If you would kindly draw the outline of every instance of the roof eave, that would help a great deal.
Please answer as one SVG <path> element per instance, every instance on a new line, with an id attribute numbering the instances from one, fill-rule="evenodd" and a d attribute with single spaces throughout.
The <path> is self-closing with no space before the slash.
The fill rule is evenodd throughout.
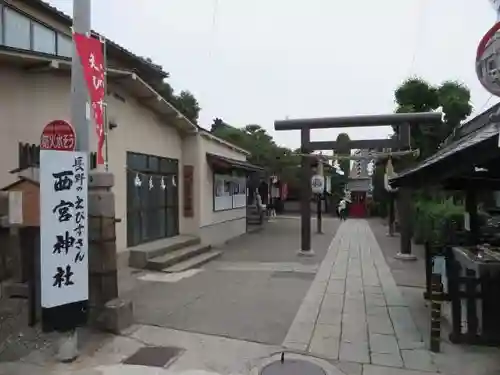
<path id="1" fill-rule="evenodd" d="M 140 56 L 136 55 L 112 41 L 106 38 L 106 42 L 108 46 L 115 50 L 115 52 L 121 53 L 125 55 L 139 66 L 151 73 L 157 75 L 159 79 L 167 78 L 168 74 L 160 66 L 148 61 Z M 44 12 L 53 17 L 63 24 L 71 28 L 73 24 L 72 18 L 61 11 L 42 0 L 32 0 L 28 1 L 24 0 L 27 5 Z M 92 33 L 97 36 L 102 34 L 92 30 Z"/>
<path id="2" fill-rule="evenodd" d="M 198 132 L 199 127 L 188 119 L 170 103 L 134 72 L 125 70 L 108 68 L 107 71 L 109 82 L 116 84 L 122 87 L 138 100 L 140 104 L 146 107 L 158 115 L 164 122 L 175 126 L 176 128 L 185 133 L 194 133 Z M 41 56 L 28 51 L 20 52 L 18 51 L 0 50 L 0 57 L 13 63 L 21 64 L 27 61 L 33 62 L 33 67 L 29 70 L 34 72 L 51 70 L 71 71 L 71 60 L 57 57 Z"/>
<path id="3" fill-rule="evenodd" d="M 204 137 L 231 149 L 234 151 L 241 153 L 247 156 L 250 156 L 251 154 L 250 152 L 233 144 L 214 135 L 208 131 L 201 129 L 203 128 L 198 128 L 200 129 L 200 134 Z"/>

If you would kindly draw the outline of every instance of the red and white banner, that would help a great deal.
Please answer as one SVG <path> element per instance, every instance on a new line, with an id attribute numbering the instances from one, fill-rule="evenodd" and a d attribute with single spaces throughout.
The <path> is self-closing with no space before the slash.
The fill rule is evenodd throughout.
<path id="1" fill-rule="evenodd" d="M 97 141 L 97 164 L 104 164 L 103 147 L 105 141 L 104 128 L 104 117 L 105 83 L 105 71 L 103 51 L 103 45 L 100 40 L 83 34 L 73 33 L 73 39 L 82 64 L 84 77 L 88 87 L 91 104 L 96 127 Z"/>

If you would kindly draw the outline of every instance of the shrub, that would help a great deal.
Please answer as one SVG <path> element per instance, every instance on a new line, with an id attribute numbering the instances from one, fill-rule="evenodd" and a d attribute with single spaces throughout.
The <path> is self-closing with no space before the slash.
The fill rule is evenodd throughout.
<path id="1" fill-rule="evenodd" d="M 417 201 L 414 208 L 414 241 L 419 244 L 427 242 L 440 243 L 454 243 L 457 235 L 464 230 L 463 220 L 464 209 L 463 205 L 454 204 L 452 199 L 448 199 L 440 202 L 432 201 Z"/>

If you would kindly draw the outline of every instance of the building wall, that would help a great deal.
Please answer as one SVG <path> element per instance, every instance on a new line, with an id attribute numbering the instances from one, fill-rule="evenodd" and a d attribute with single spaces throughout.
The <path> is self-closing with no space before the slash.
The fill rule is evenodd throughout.
<path id="1" fill-rule="evenodd" d="M 178 132 L 172 127 L 160 121 L 152 112 L 141 106 L 132 98 L 124 92 L 119 92 L 120 97 L 125 98 L 126 102 L 117 99 L 111 95 L 108 99 L 109 105 L 109 116 L 114 119 L 118 127 L 112 130 L 108 136 L 109 158 L 109 167 L 115 178 L 115 185 L 114 189 L 116 209 L 116 217 L 122 220 L 116 225 L 117 237 L 117 251 L 126 251 L 127 206 L 126 181 L 126 152 L 136 152 L 175 159 L 179 160 L 179 176 L 178 180 L 179 202 L 179 225 L 180 233 L 186 233 L 186 223 L 183 219 L 181 203 L 183 199 L 182 168 L 183 163 L 182 152 L 182 140 Z"/>
<path id="2" fill-rule="evenodd" d="M 369 186 L 371 181 L 371 179 L 367 178 L 358 178 L 354 179 L 349 179 L 348 184 L 348 190 L 353 191 L 362 191 L 366 192 L 369 190 Z"/>
<path id="3" fill-rule="evenodd" d="M 213 172 L 207 162 L 206 153 L 211 153 L 238 160 L 246 161 L 246 156 L 240 152 L 234 151 L 203 136 L 200 136 L 200 142 L 199 169 L 201 185 L 201 195 L 200 235 L 203 242 L 214 244 L 218 244 L 243 234 L 246 232 L 246 208 L 241 208 L 217 212 L 213 210 L 213 203 L 214 185 Z"/>
<path id="4" fill-rule="evenodd" d="M 2 85 L 0 89 L 0 106 L 2 133 L 0 144 L 2 155 L 0 159 L 0 186 L 5 186 L 15 181 L 16 177 L 8 172 L 18 166 L 18 142 L 39 143 L 41 131 L 48 122 L 55 119 L 70 120 L 70 105 L 69 101 L 70 85 L 69 74 L 59 75 L 53 72 L 41 73 L 27 73 L 21 69 L 2 66 L 0 70 L 0 81 Z M 116 217 L 122 220 L 117 225 L 117 251 L 124 251 L 126 247 L 126 152 L 130 151 L 171 158 L 179 159 L 179 204 L 183 198 L 182 171 L 183 159 L 181 138 L 176 129 L 160 121 L 152 112 L 141 106 L 129 95 L 110 85 L 111 92 L 118 92 L 125 102 L 119 100 L 112 95 L 108 96 L 109 108 L 109 115 L 119 126 L 110 132 L 108 140 L 109 148 L 109 169 L 115 176 Z M 183 217 L 180 203 L 180 233 L 187 233 L 192 227 Z M 96 134 L 91 128 L 90 135 L 90 143 L 92 152 L 96 149 Z"/>
<path id="5" fill-rule="evenodd" d="M 17 177 L 8 172 L 18 167 L 18 142 L 39 143 L 43 127 L 50 121 L 56 119 L 70 120 L 70 105 L 69 101 L 70 83 L 69 76 L 59 76 L 48 73 L 31 74 L 17 68 L 10 68 L 3 66 L 0 69 L 0 115 L 0 119 L 2 136 L 0 138 L 0 149 L 2 153 L 0 160 L 0 186 L 4 186 L 15 181 Z"/>
<path id="6" fill-rule="evenodd" d="M 52 27 L 61 32 L 63 32 L 70 36 L 71 34 L 69 28 L 61 23 L 57 22 L 51 17 L 46 16 L 41 12 L 39 12 L 31 8 L 25 1 L 13 0 L 4 0 L 7 4 L 12 6 L 34 18 Z"/>
<path id="7" fill-rule="evenodd" d="M 199 236 L 200 228 L 202 197 L 202 189 L 200 169 L 200 148 L 201 140 L 198 135 L 192 135 L 184 138 L 182 141 L 182 151 L 183 165 L 189 165 L 194 167 L 193 174 L 193 214 L 193 218 L 188 218 L 184 217 L 184 202 L 182 199 L 179 208 L 179 212 L 182 219 L 181 222 L 181 233 L 187 233 Z"/>
<path id="8" fill-rule="evenodd" d="M 247 160 L 244 154 L 199 136 L 189 136 L 183 139 L 178 132 L 141 105 L 127 93 L 110 84 L 111 92 L 118 94 L 124 101 L 111 94 L 108 98 L 108 117 L 119 126 L 110 132 L 108 140 L 109 160 L 109 167 L 115 178 L 116 217 L 122 220 L 117 223 L 117 246 L 119 253 L 126 250 L 126 230 L 127 226 L 126 203 L 126 155 L 128 151 L 177 159 L 179 163 L 178 179 L 179 203 L 179 229 L 182 234 L 199 234 L 205 242 L 213 243 L 246 232 L 246 208 L 218 212 L 213 212 L 213 174 L 207 164 L 205 154 L 209 152 L 241 160 Z M 40 135 L 43 128 L 49 121 L 56 119 L 70 120 L 70 78 L 68 73 L 54 71 L 42 73 L 29 73 L 19 68 L 0 66 L 0 108 L 2 127 L 0 169 L 0 187 L 14 182 L 16 178 L 7 172 L 17 167 L 18 161 L 18 142 L 39 143 Z M 183 209 L 183 168 L 185 164 L 194 166 L 194 218 L 184 218 Z M 70 28 L 32 9 L 20 0 L 6 0 L 6 2 L 66 35 L 71 36 Z M 91 128 L 90 135 L 91 152 L 96 150 L 96 134 Z M 121 62 L 108 59 L 108 65 L 119 68 L 124 66 Z"/>
<path id="9" fill-rule="evenodd" d="M 40 21 L 45 24 L 53 28 L 58 32 L 62 33 L 71 38 L 71 30 L 67 26 L 62 23 L 55 20 L 55 18 L 44 14 L 45 13 L 33 9 L 28 5 L 26 0 L 22 1 L 18 0 L 3 0 L 8 4 L 20 11 L 33 18 Z M 118 62 L 108 58 L 108 65 L 113 67 L 123 65 Z"/>

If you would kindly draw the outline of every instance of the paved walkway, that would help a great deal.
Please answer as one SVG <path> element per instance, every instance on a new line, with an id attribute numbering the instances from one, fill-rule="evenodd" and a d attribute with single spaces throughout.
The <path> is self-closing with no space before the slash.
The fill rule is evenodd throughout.
<path id="1" fill-rule="evenodd" d="M 329 359 L 425 371 L 436 371 L 431 355 L 425 348 L 423 340 L 413 320 L 408 306 L 402 297 L 378 244 L 366 220 L 349 220 L 341 225 L 284 341 L 283 346 L 292 349 L 303 351 Z M 364 372 L 365 375 L 377 372 Z"/>
<path id="2" fill-rule="evenodd" d="M 71 366 L 55 364 L 48 370 L 45 357 L 36 352 L 23 359 L 24 369 L 17 364 L 0 365 L 0 374 L 16 375 L 37 373 L 68 374 L 80 369 L 79 375 L 137 374 L 190 375 L 257 375 L 260 367 L 272 358 L 278 358 L 282 351 L 308 356 L 332 368 L 327 375 L 435 375 L 437 370 L 411 315 L 410 310 L 394 279 L 368 222 L 364 220 L 349 220 L 341 224 L 332 240 L 337 224 L 336 219 L 329 228 L 331 234 L 313 237 L 318 256 L 314 258 L 299 258 L 295 255 L 297 239 L 298 220 L 278 219 L 269 230 L 228 245 L 221 261 L 211 263 L 193 275 L 173 283 L 144 281 L 134 295 L 139 299 L 138 316 L 144 320 L 155 319 L 150 323 L 143 321 L 121 336 L 108 337 L 90 358 L 82 358 Z M 126 366 L 122 363 L 143 348 L 173 349 L 178 348 L 178 353 L 150 372 L 143 368 Z M 446 372 L 450 375 L 462 375 L 458 372 Z M 286 359 L 294 354 L 286 353 Z M 322 248 L 326 241 L 331 244 Z"/>
<path id="3" fill-rule="evenodd" d="M 144 325 L 151 325 L 205 334 L 215 335 L 273 345 L 281 344 L 324 257 L 339 225 L 338 219 L 328 218 L 324 220 L 324 235 L 313 234 L 312 243 L 317 255 L 311 258 L 296 256 L 300 245 L 300 221 L 278 218 L 272 223 L 268 223 L 264 230 L 238 238 L 221 247 L 223 254 L 217 261 L 212 261 L 199 270 L 182 274 L 186 278 L 172 280 L 172 275 L 153 272 L 145 272 L 133 275 L 134 281 L 125 296 L 132 299 L 134 303 L 134 314 L 137 322 Z"/>

